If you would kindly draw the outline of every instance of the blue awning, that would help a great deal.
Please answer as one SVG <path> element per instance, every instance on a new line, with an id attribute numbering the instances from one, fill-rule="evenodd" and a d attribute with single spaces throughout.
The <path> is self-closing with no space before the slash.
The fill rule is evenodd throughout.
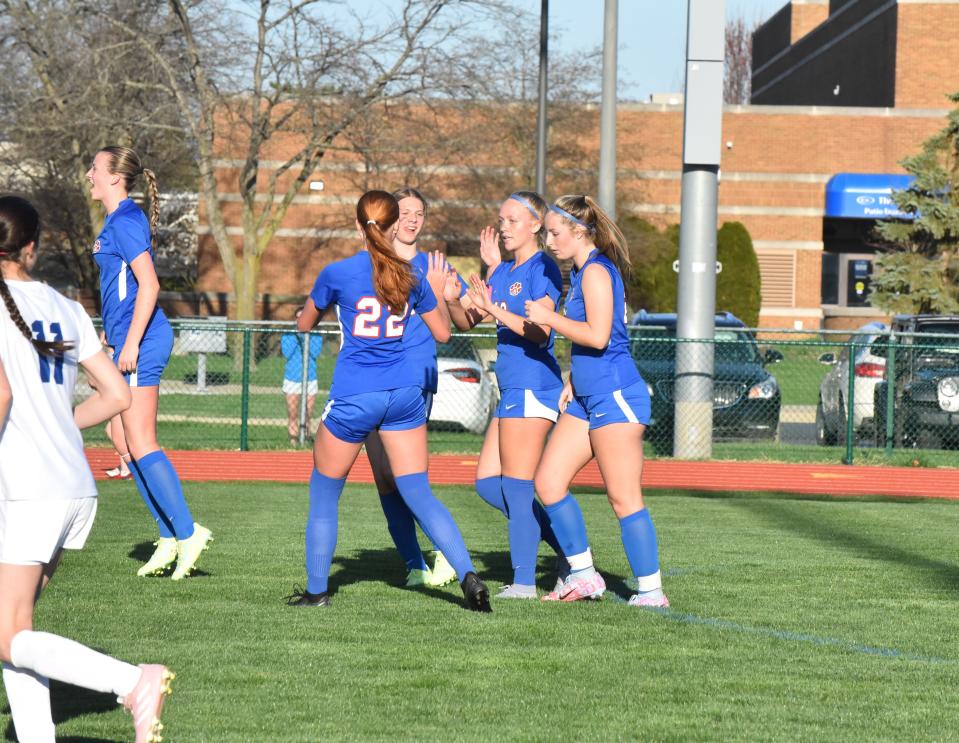
<path id="1" fill-rule="evenodd" d="M 825 217 L 861 219 L 913 219 L 914 215 L 900 211 L 892 197 L 892 193 L 909 187 L 914 181 L 914 176 L 897 174 L 876 174 L 842 173 L 834 176 L 827 182 L 825 197 Z"/>

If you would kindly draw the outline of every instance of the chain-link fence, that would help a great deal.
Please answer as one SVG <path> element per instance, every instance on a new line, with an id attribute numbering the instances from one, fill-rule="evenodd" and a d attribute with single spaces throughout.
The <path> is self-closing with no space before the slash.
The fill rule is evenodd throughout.
<path id="1" fill-rule="evenodd" d="M 780 458 L 788 460 L 852 461 L 857 455 L 941 450 L 959 447 L 959 335 L 898 334 L 891 339 L 888 331 L 860 332 L 758 330 L 719 326 L 711 343 L 676 341 L 675 327 L 631 326 L 631 352 L 651 394 L 652 421 L 646 436 L 653 453 L 670 456 L 675 442 L 694 428 L 707 439 L 711 456 L 723 458 Z M 288 323 L 240 323 L 210 319 L 174 321 L 175 349 L 161 383 L 158 430 L 161 443 L 168 448 L 272 449 L 308 444 L 325 405 L 340 342 L 338 325 L 324 322 L 306 338 Z M 474 453 L 499 398 L 495 375 L 495 334 L 482 328 L 468 334 L 458 334 L 438 348 L 439 385 L 430 422 L 433 450 Z M 713 355 L 711 389 L 700 387 L 701 402 L 677 416 L 692 387 L 683 386 L 689 359 Z M 569 343 L 558 338 L 556 348 L 562 367 L 569 368 Z M 102 430 L 87 433 L 89 444 L 107 444 Z M 677 349 L 688 344 L 685 363 L 677 373 Z"/>

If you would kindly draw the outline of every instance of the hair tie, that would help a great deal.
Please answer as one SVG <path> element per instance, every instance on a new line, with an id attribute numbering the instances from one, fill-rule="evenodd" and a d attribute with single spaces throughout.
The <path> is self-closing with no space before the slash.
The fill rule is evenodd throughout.
<path id="1" fill-rule="evenodd" d="M 591 233 L 595 233 L 595 226 L 586 223 L 554 204 L 549 206 L 549 210 L 550 210 L 568 219 L 582 227 Z"/>
<path id="2" fill-rule="evenodd" d="M 366 224 L 369 225 L 376 225 L 377 223 L 377 221 L 373 219 L 369 219 Z"/>
<path id="3" fill-rule="evenodd" d="M 529 200 L 516 193 L 512 193 L 508 198 L 517 201 L 527 208 L 527 209 L 536 221 L 542 221 L 542 218 L 532 205 Z"/>

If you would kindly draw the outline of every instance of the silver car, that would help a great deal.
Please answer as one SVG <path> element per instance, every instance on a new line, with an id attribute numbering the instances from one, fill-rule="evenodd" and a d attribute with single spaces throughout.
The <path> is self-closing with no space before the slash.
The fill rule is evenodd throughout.
<path id="1" fill-rule="evenodd" d="M 437 344 L 438 386 L 429 420 L 431 426 L 450 426 L 461 427 L 473 433 L 483 434 L 496 407 L 498 392 L 492 378 L 492 374 L 481 361 L 471 339 L 455 335 L 448 343 Z"/>
<path id="2" fill-rule="evenodd" d="M 888 326 L 877 321 L 861 326 L 849 342 L 855 346 L 855 358 L 850 358 L 850 346 L 844 347 L 837 358 L 834 353 L 824 353 L 819 358 L 820 363 L 831 367 L 821 382 L 816 413 L 816 436 L 818 445 L 832 445 L 845 441 L 847 428 L 849 376 L 851 364 L 854 377 L 854 395 L 853 424 L 856 437 L 866 437 L 872 433 L 875 421 L 874 404 L 874 387 L 883 380 L 885 369 L 885 358 L 871 353 L 873 342 L 888 333 Z"/>

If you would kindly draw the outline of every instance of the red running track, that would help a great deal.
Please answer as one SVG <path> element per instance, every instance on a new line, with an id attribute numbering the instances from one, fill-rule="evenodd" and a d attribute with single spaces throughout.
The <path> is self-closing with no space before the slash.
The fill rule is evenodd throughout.
<path id="1" fill-rule="evenodd" d="M 748 491 L 847 496 L 882 496 L 959 499 L 959 469 L 883 467 L 755 462 L 691 462 L 675 460 L 650 460 L 643 469 L 643 487 L 651 488 L 721 491 Z M 191 451 L 167 451 L 182 479 L 193 481 L 257 481 L 307 483 L 312 467 L 312 453 L 308 451 Z M 435 484 L 469 484 L 473 483 L 477 457 L 468 455 L 432 455 L 430 459 L 430 481 Z M 96 478 L 105 479 L 104 470 L 117 466 L 117 458 L 113 449 L 87 449 L 87 455 Z M 596 463 L 592 462 L 579 473 L 573 485 L 603 487 Z M 366 455 L 360 455 L 350 474 L 353 482 L 372 482 L 372 473 Z"/>

